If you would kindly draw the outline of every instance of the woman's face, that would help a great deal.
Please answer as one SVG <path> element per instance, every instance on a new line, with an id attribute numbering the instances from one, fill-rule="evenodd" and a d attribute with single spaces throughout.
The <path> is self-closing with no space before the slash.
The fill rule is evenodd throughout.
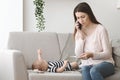
<path id="1" fill-rule="evenodd" d="M 75 15 L 77 19 L 78 22 L 79 20 L 79 22 L 82 26 L 87 27 L 91 21 L 90 21 L 89 17 L 86 13 L 82 12 L 76 12 Z"/>

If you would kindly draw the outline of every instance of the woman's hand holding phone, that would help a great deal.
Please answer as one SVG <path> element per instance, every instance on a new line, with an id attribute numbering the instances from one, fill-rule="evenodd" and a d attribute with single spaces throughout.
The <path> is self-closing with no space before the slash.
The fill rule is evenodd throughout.
<path id="1" fill-rule="evenodd" d="M 81 24 L 77 21 L 76 20 L 75 26 L 78 31 L 78 29 L 81 30 Z"/>
<path id="2" fill-rule="evenodd" d="M 82 29 L 82 25 L 77 21 L 76 20 L 75 27 L 80 34 L 81 36 L 80 37 L 84 40 L 86 36 L 86 35 Z"/>

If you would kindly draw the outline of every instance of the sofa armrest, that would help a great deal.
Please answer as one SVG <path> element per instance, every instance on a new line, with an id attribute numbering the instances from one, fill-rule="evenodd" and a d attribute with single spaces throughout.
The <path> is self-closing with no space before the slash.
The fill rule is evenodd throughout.
<path id="1" fill-rule="evenodd" d="M 0 51 L 0 77 L 1 75 L 0 80 L 28 80 L 28 76 L 26 75 L 28 75 L 27 70 L 25 63 L 24 58 L 20 51 L 16 50 L 4 50 Z"/>

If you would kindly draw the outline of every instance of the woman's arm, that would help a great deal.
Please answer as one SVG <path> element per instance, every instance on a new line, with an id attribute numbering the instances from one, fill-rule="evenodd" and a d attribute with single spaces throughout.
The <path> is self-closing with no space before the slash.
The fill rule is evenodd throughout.
<path id="1" fill-rule="evenodd" d="M 83 39 L 82 40 L 81 35 L 78 31 L 75 36 L 75 54 L 77 58 L 80 58 L 80 54 L 84 53 L 83 52 L 84 47 L 85 39 Z"/>
<path id="2" fill-rule="evenodd" d="M 99 35 L 100 38 L 102 50 L 101 52 L 97 52 L 93 53 L 93 59 L 107 59 L 112 57 L 112 48 L 110 43 L 108 34 L 106 29 L 103 27 L 100 33 L 100 37 Z"/>

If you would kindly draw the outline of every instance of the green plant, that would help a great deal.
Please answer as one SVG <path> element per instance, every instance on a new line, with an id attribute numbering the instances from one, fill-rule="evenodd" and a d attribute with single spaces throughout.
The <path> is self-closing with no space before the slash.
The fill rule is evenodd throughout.
<path id="1" fill-rule="evenodd" d="M 36 7 L 35 10 L 35 15 L 37 22 L 36 26 L 37 24 L 36 28 L 38 28 L 38 32 L 43 31 L 45 28 L 45 19 L 43 13 L 43 11 L 45 3 L 43 0 L 34 0 L 33 2 Z"/>

